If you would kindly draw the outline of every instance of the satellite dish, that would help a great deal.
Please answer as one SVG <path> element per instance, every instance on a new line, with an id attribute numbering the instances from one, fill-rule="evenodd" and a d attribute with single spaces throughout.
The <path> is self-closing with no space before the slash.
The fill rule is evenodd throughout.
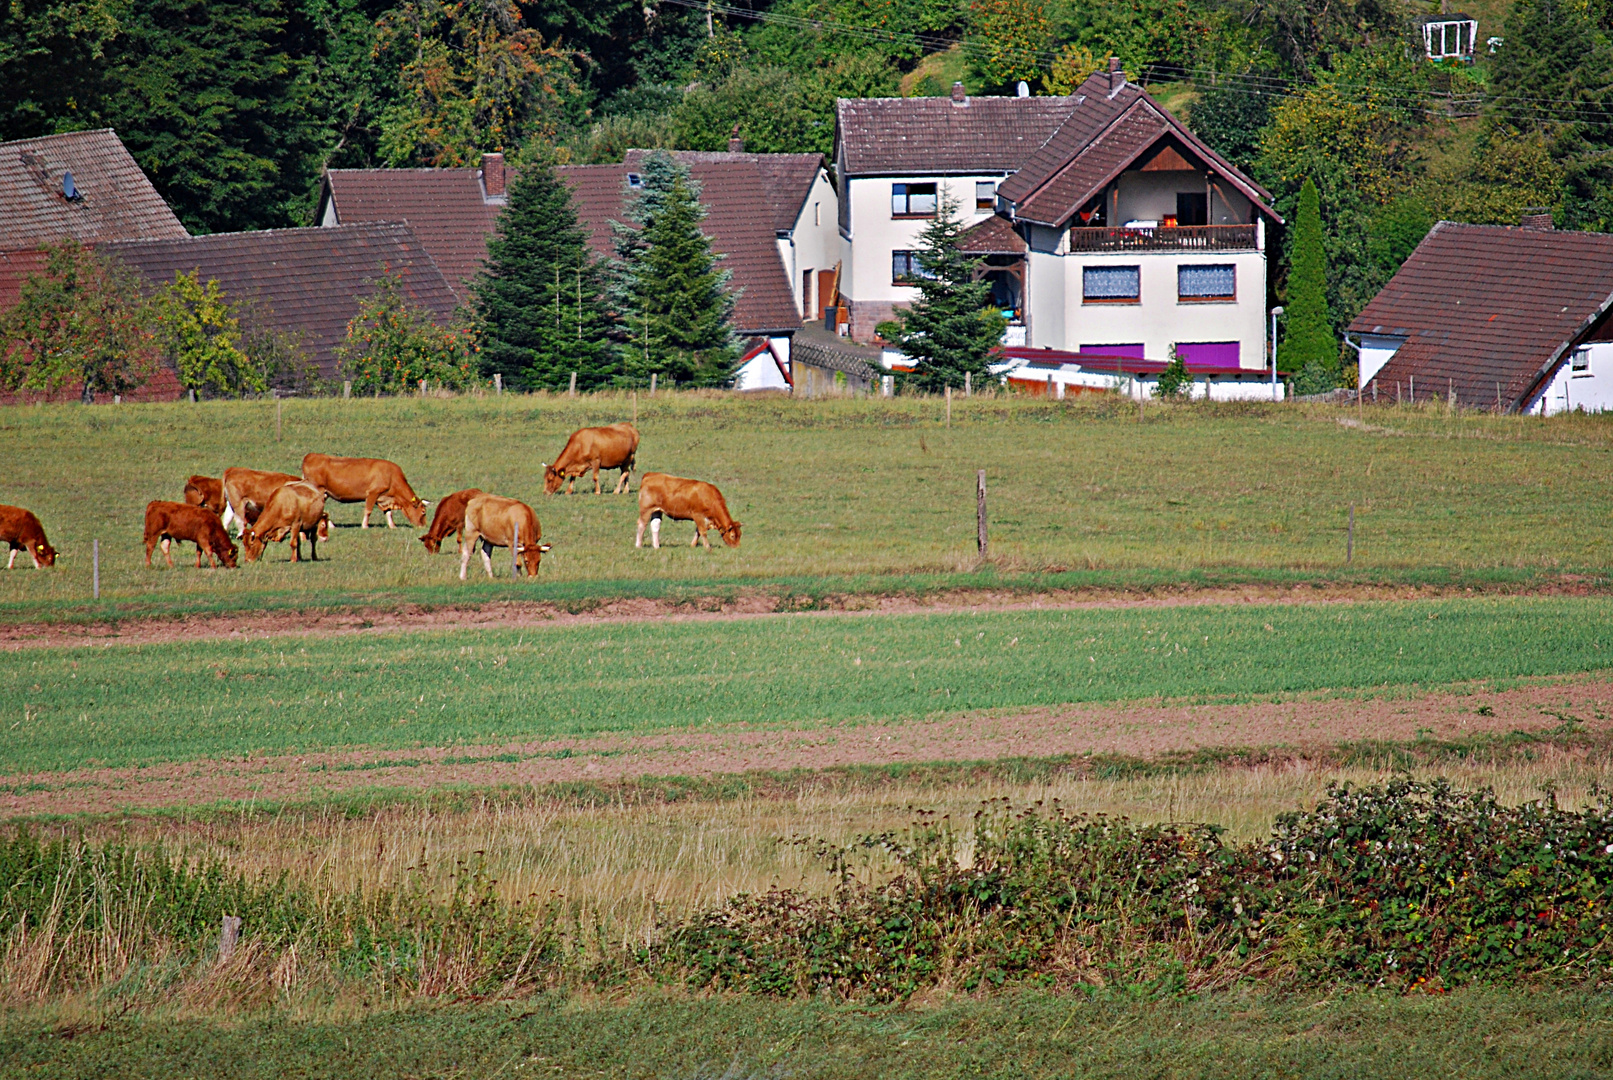
<path id="1" fill-rule="evenodd" d="M 65 171 L 62 180 L 62 190 L 64 198 L 69 201 L 77 201 L 81 198 L 72 175 L 71 171 Z"/>

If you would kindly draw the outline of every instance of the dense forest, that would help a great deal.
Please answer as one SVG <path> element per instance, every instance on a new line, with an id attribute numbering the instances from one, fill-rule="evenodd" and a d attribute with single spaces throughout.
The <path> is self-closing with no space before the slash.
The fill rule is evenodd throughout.
<path id="1" fill-rule="evenodd" d="M 1366 0 L 754 0 L 748 5 L 676 0 L 13 0 L 0 9 L 0 139 L 111 125 L 193 232 L 309 224 L 321 171 L 328 167 L 462 165 L 500 148 L 516 162 L 612 162 L 629 146 L 722 149 L 735 125 L 751 151 L 830 151 L 837 96 L 944 94 L 958 78 L 974 93 L 1010 93 L 1021 79 L 1036 93 L 1065 93 L 1111 54 L 1211 143 L 1275 192 L 1279 209 L 1291 217 L 1307 178 L 1319 192 L 1329 316 L 1336 326 L 1359 310 L 1436 219 L 1513 223 L 1525 207 L 1550 207 L 1560 227 L 1606 230 L 1613 222 L 1613 5 L 1606 0 L 1483 0 L 1477 62 L 1426 61 L 1418 24 L 1436 5 Z"/>

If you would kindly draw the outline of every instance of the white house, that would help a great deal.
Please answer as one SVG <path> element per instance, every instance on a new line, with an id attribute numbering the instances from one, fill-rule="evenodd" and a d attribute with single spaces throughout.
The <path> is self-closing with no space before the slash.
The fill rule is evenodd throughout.
<path id="1" fill-rule="evenodd" d="M 962 246 L 984 259 L 983 272 L 1011 323 L 1005 339 L 1011 359 L 1030 364 L 1031 349 L 1042 363 L 1080 368 L 1079 356 L 1117 358 L 1142 365 L 1124 378 L 1133 392 L 1146 393 L 1148 371 L 1163 367 L 1174 351 L 1205 384 L 1253 385 L 1268 368 L 1265 340 L 1267 289 L 1266 225 L 1279 220 L 1267 192 L 1207 147 L 1112 65 L 1067 97 L 969 98 L 956 86 L 951 99 L 859 99 L 839 102 L 835 157 L 842 195 L 840 228 L 847 268 L 841 283 L 854 339 L 870 340 L 878 322 L 915 297 L 913 250 L 943 198 L 950 198 L 971 224 Z"/>

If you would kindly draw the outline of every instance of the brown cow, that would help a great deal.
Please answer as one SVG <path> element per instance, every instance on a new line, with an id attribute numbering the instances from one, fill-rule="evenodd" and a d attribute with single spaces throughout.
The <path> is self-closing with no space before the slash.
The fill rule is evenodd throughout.
<path id="1" fill-rule="evenodd" d="M 419 538 L 429 553 L 434 555 L 439 553 L 442 541 L 449 535 L 457 532 L 459 544 L 462 548 L 465 519 L 465 508 L 470 499 L 484 493 L 479 489 L 472 488 L 452 493 L 440 500 L 428 533 Z"/>
<path id="2" fill-rule="evenodd" d="M 200 475 L 193 475 L 188 480 L 184 489 L 184 502 L 189 505 L 199 506 L 212 512 L 222 518 L 228 509 L 228 504 L 224 498 L 222 480 Z"/>
<path id="3" fill-rule="evenodd" d="M 492 547 L 511 547 L 519 535 L 519 549 L 528 577 L 535 577 L 543 554 L 551 549 L 551 545 L 539 543 L 541 528 L 534 512 L 529 506 L 516 500 L 488 494 L 480 494 L 469 500 L 465 510 L 464 538 L 461 545 L 460 579 L 464 581 L 471 553 L 480 541 L 484 566 L 489 577 L 493 576 L 491 554 Z"/>
<path id="4" fill-rule="evenodd" d="M 732 520 L 721 492 L 711 483 L 650 472 L 642 477 L 639 495 L 639 518 L 635 547 L 641 547 L 644 529 L 647 522 L 651 525 L 653 547 L 658 548 L 662 514 L 674 520 L 691 520 L 696 525 L 696 535 L 690 546 L 702 543 L 711 548 L 705 532 L 715 526 L 728 546 L 736 547 L 740 544 L 741 524 Z"/>
<path id="5" fill-rule="evenodd" d="M 237 549 L 217 515 L 198 505 L 154 499 L 146 507 L 144 533 L 147 567 L 151 566 L 151 554 L 160 542 L 169 569 L 174 567 L 170 546 L 173 541 L 191 541 L 197 546 L 196 567 L 201 568 L 204 552 L 211 567 L 216 568 L 220 562 L 227 568 L 237 568 Z"/>
<path id="6" fill-rule="evenodd" d="M 385 513 L 389 527 L 396 528 L 392 512 L 400 508 L 413 526 L 424 526 L 427 503 L 416 496 L 398 465 L 384 459 L 334 457 L 315 453 L 305 455 L 302 465 L 303 479 L 323 490 L 330 497 L 341 503 L 365 502 L 365 509 L 361 525 L 367 529 L 372 510 L 379 508 Z"/>
<path id="7" fill-rule="evenodd" d="M 57 555 L 56 551 L 48 542 L 38 517 L 26 509 L 7 505 L 0 505 L 0 542 L 5 542 L 10 547 L 6 568 L 12 569 L 17 551 L 24 550 L 28 552 L 36 569 L 53 566 Z"/>
<path id="8" fill-rule="evenodd" d="M 226 527 L 234 518 L 238 537 L 242 535 L 250 522 L 249 511 L 253 517 L 266 505 L 275 490 L 287 483 L 298 481 L 299 477 L 287 473 L 269 472 L 239 467 L 224 469 L 221 485 L 226 506 L 222 519 Z"/>
<path id="9" fill-rule="evenodd" d="M 291 562 L 300 562 L 300 540 L 306 534 L 310 544 L 310 561 L 317 561 L 317 543 L 328 519 L 324 509 L 326 495 L 319 487 L 304 481 L 294 481 L 277 488 L 254 521 L 243 533 L 243 543 L 248 561 L 257 561 L 262 555 L 268 543 L 290 539 Z"/>
<path id="10" fill-rule="evenodd" d="M 600 494 L 599 473 L 601 469 L 621 468 L 621 477 L 612 494 L 629 493 L 631 472 L 635 463 L 639 434 L 631 423 L 618 423 L 610 426 L 579 429 L 571 435 L 561 455 L 553 465 L 544 465 L 545 495 L 554 495 L 569 478 L 568 494 L 574 494 L 575 479 L 592 470 L 595 494 Z"/>

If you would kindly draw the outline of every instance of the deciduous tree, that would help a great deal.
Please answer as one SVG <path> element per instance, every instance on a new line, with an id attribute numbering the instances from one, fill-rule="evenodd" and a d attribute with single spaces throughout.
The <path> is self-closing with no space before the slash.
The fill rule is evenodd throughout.
<path id="1" fill-rule="evenodd" d="M 373 293 L 360 303 L 358 312 L 348 325 L 344 342 L 336 349 L 341 376 L 353 382 L 355 391 L 379 394 L 413 391 L 420 380 L 450 389 L 465 389 L 476 381 L 478 372 L 477 351 L 472 331 L 462 326 L 439 326 L 428 312 L 408 302 L 400 276 L 389 275 L 376 280 Z"/>
<path id="2" fill-rule="evenodd" d="M 243 347 L 243 335 L 235 308 L 223 294 L 216 280 L 201 281 L 197 272 L 179 274 L 151 297 L 153 335 L 165 359 L 175 371 L 182 386 L 201 395 L 220 397 L 267 391 L 269 385 L 266 373 L 253 365 Z"/>

